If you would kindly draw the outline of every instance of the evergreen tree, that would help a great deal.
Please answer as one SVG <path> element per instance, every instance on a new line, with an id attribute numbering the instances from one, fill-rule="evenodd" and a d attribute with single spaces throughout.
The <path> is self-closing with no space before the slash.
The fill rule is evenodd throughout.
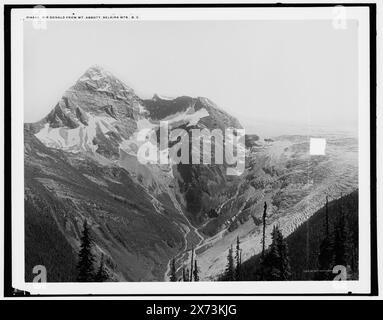
<path id="1" fill-rule="evenodd" d="M 185 268 L 184 266 L 182 269 L 182 278 L 183 282 L 184 282 L 188 281 L 186 277 L 186 273 Z"/>
<path id="2" fill-rule="evenodd" d="M 265 231 L 266 225 L 267 209 L 267 204 L 265 201 L 264 206 L 264 210 L 262 219 L 263 223 L 263 229 L 262 246 L 262 258 L 264 257 L 265 249 Z"/>
<path id="3" fill-rule="evenodd" d="M 277 226 L 274 226 L 272 233 L 272 242 L 267 253 L 266 252 L 263 261 L 262 259 L 261 265 L 263 277 L 263 280 L 268 280 L 270 281 L 275 280 L 282 281 L 291 279 L 291 274 L 289 261 L 287 244 L 281 232 Z"/>
<path id="4" fill-rule="evenodd" d="M 280 274 L 279 276 L 279 280 L 289 280 L 291 277 L 291 271 L 289 258 L 288 253 L 288 248 L 287 243 L 278 227 L 277 228 L 277 246 L 279 254 L 280 259 L 279 264 L 280 262 L 279 270 Z"/>
<path id="5" fill-rule="evenodd" d="M 326 226 L 326 237 L 329 237 L 329 222 L 328 207 L 328 196 L 326 196 L 325 212 L 325 216 L 326 222 L 325 220 Z"/>
<path id="6" fill-rule="evenodd" d="M 171 262 L 170 279 L 171 282 L 177 282 L 176 270 L 175 259 L 173 258 Z"/>
<path id="7" fill-rule="evenodd" d="M 189 282 L 190 280 L 189 269 L 184 267 L 183 266 L 182 273 L 182 281 L 185 282 Z"/>
<path id="8" fill-rule="evenodd" d="M 80 282 L 92 282 L 94 279 L 94 268 L 93 263 L 95 259 L 92 253 L 92 242 L 88 225 L 85 219 L 83 226 L 83 232 L 81 238 L 81 242 L 78 260 L 77 268 L 78 272 L 77 281 Z"/>
<path id="9" fill-rule="evenodd" d="M 241 279 L 241 254 L 240 243 L 239 236 L 237 236 L 236 251 L 236 257 L 235 255 L 236 262 L 235 275 L 235 279 L 236 281 L 240 281 Z"/>
<path id="10" fill-rule="evenodd" d="M 104 282 L 108 280 L 109 278 L 109 277 L 104 265 L 104 256 L 103 253 L 100 260 L 100 264 L 97 272 L 95 276 L 95 281 L 98 282 Z"/>
<path id="11" fill-rule="evenodd" d="M 265 280 L 264 270 L 265 262 L 264 264 L 265 256 L 265 233 L 266 227 L 267 209 L 267 204 L 265 201 L 264 205 L 264 209 L 262 219 L 263 228 L 262 237 L 262 250 L 261 261 L 260 270 L 258 271 L 260 274 L 260 278 L 261 280 Z"/>
<path id="12" fill-rule="evenodd" d="M 192 281 L 193 279 L 193 275 L 194 259 L 194 247 L 192 247 L 191 252 L 191 260 L 190 271 L 191 269 L 190 273 L 190 277 L 189 281 Z"/>
<path id="13" fill-rule="evenodd" d="M 233 255 L 233 250 L 232 245 L 229 249 L 228 255 L 227 258 L 227 264 L 225 272 L 225 275 L 226 281 L 231 281 L 235 280 L 235 271 Z"/>
<path id="14" fill-rule="evenodd" d="M 197 264 L 197 260 L 194 260 L 194 268 L 193 273 L 194 281 L 199 281 L 199 269 Z"/>
<path id="15" fill-rule="evenodd" d="M 278 268 L 279 264 L 279 258 L 280 258 L 277 245 L 277 230 L 275 225 L 273 229 L 271 236 L 272 236 L 272 242 L 268 250 L 264 255 L 261 262 L 262 276 L 262 280 L 278 280 L 279 276 Z"/>

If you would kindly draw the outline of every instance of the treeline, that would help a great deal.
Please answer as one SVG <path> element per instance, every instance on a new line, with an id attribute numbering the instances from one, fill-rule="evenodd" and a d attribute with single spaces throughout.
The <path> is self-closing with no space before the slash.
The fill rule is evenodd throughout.
<path id="1" fill-rule="evenodd" d="M 227 263 L 226 268 L 224 274 L 219 277 L 218 281 L 239 281 L 243 280 L 242 277 L 241 265 L 243 264 L 241 263 L 242 257 L 242 251 L 240 247 L 240 241 L 238 236 L 235 248 L 235 253 L 232 246 L 229 248 L 227 258 Z"/>
<path id="2" fill-rule="evenodd" d="M 333 268 L 338 265 L 346 267 L 347 273 L 347 279 L 358 279 L 358 192 L 356 191 L 348 195 L 329 202 L 327 197 L 323 208 L 318 211 L 285 239 L 278 225 L 274 225 L 271 234 L 271 243 L 267 249 L 265 245 L 267 218 L 267 203 L 265 203 L 262 218 L 262 252 L 242 263 L 242 252 L 240 238 L 228 249 L 226 269 L 216 280 L 221 281 L 277 281 L 300 280 L 332 280 L 337 275 L 333 273 Z M 101 282 L 108 281 L 109 277 L 105 264 L 103 254 L 97 264 L 96 257 L 93 252 L 93 243 L 88 225 L 85 220 L 83 227 L 80 249 L 78 254 L 77 273 L 77 282 Z M 175 282 L 179 281 L 190 282 L 200 280 L 200 271 L 196 257 L 194 247 L 190 252 L 190 261 L 177 270 L 176 260 L 172 259 L 170 266 L 170 281 Z M 255 225 L 259 225 L 259 219 Z"/>
<path id="3" fill-rule="evenodd" d="M 260 263 L 254 271 L 254 275 L 250 278 L 246 268 L 243 268 L 241 260 L 241 255 L 240 240 L 238 236 L 237 238 L 235 254 L 235 264 L 234 261 L 232 246 L 229 250 L 227 258 L 227 264 L 225 272 L 218 278 L 218 281 L 236 281 L 259 280 L 273 281 L 274 280 L 282 281 L 291 279 L 291 275 L 288 248 L 287 244 L 279 227 L 275 225 L 271 234 L 272 242 L 267 251 L 265 248 L 265 236 L 267 212 L 267 204 L 265 201 L 262 219 L 263 224 L 262 235 L 262 250 Z"/>
<path id="4" fill-rule="evenodd" d="M 173 258 L 171 262 L 170 275 L 170 281 L 173 282 L 181 281 L 186 282 L 190 282 L 194 281 L 195 282 L 199 281 L 200 278 L 199 273 L 200 271 L 198 266 L 197 259 L 195 259 L 194 246 L 191 250 L 191 252 L 190 269 L 184 266 L 182 266 L 182 275 L 181 277 L 177 276 L 177 272 L 176 263 L 175 259 Z"/>
<path id="5" fill-rule="evenodd" d="M 291 269 L 289 259 L 287 244 L 278 226 L 274 226 L 271 236 L 273 241 L 267 251 L 263 251 L 259 266 L 254 271 L 250 278 L 246 266 L 241 263 L 241 250 L 239 236 L 237 239 L 235 254 L 234 256 L 232 247 L 228 250 L 227 263 L 225 271 L 218 279 L 218 281 L 240 281 L 257 280 L 274 281 L 272 280 L 282 281 L 291 279 Z"/>
<path id="6" fill-rule="evenodd" d="M 262 218 L 262 249 L 261 253 L 252 257 L 248 261 L 242 262 L 242 252 L 240 238 L 228 249 L 226 269 L 218 278 L 217 281 L 277 281 L 300 280 L 333 280 L 336 275 L 333 271 L 334 266 L 344 266 L 347 274 L 347 279 L 358 279 L 358 192 L 356 191 L 346 196 L 342 196 L 338 199 L 329 202 L 327 196 L 324 206 L 285 239 L 278 225 L 274 225 L 271 234 L 271 243 L 267 249 L 265 245 L 267 218 L 267 203 L 265 203 Z M 93 246 L 89 228 L 85 220 L 83 227 L 80 250 L 78 254 L 77 273 L 77 282 L 101 282 L 110 280 L 105 266 L 104 257 L 96 264 L 96 258 L 93 252 Z M 170 281 L 175 282 L 179 281 L 190 282 L 200 280 L 200 271 L 196 257 L 194 247 L 190 252 L 190 261 L 177 270 L 175 258 L 171 261 L 170 270 Z M 259 219 L 254 222 L 259 226 Z"/>
<path id="7" fill-rule="evenodd" d="M 237 237 L 235 255 L 231 246 L 228 251 L 226 271 L 218 277 L 217 281 L 263 281 L 310 280 L 332 280 L 337 275 L 333 273 L 333 268 L 338 265 L 343 266 L 347 271 L 347 279 L 358 279 L 358 191 L 329 203 L 327 197 L 324 207 L 318 211 L 309 219 L 285 239 L 278 225 L 274 226 L 271 235 L 272 241 L 269 247 L 265 249 L 265 231 L 267 220 L 267 204 L 264 205 L 262 243 L 262 252 L 242 263 L 241 256 L 240 239 Z"/>

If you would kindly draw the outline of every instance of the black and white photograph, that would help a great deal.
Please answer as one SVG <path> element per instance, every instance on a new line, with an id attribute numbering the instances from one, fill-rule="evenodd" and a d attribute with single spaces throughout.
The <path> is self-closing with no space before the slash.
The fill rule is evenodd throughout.
<path id="1" fill-rule="evenodd" d="M 370 84 L 370 12 L 367 6 L 271 7 L 122 7 L 58 8 L 41 5 L 11 10 L 12 73 L 12 288 L 31 294 L 308 294 L 370 293 L 372 284 L 371 245 L 372 207 L 371 144 L 372 112 Z"/>

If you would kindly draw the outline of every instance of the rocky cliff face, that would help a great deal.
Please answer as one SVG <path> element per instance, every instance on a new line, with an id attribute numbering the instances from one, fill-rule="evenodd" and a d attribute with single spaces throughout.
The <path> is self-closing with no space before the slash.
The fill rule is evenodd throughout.
<path id="1" fill-rule="evenodd" d="M 246 136 L 246 167 L 242 174 L 231 176 L 226 171 L 228 164 L 177 164 L 172 162 L 165 164 L 151 162 L 144 164 L 138 160 L 138 150 L 146 142 L 159 146 L 160 121 L 166 121 L 170 129 L 183 129 L 189 134 L 195 129 L 212 129 L 242 128 L 238 120 L 226 113 L 208 99 L 187 97 L 168 98 L 154 95 L 152 99 L 140 99 L 134 91 L 108 72 L 97 66 L 89 69 L 63 96 L 49 114 L 39 122 L 25 125 L 25 192 L 26 280 L 32 280 L 32 266 L 39 264 L 47 265 L 49 281 L 73 281 L 76 273 L 75 267 L 83 220 L 87 220 L 90 226 L 97 258 L 104 254 L 109 276 L 115 281 L 161 281 L 169 277 L 169 260 L 175 257 L 178 271 L 183 264 L 188 264 L 189 249 L 195 247 L 202 280 L 214 279 L 225 267 L 227 250 L 240 236 L 244 261 L 260 250 L 261 217 L 264 201 L 268 203 L 268 235 L 274 223 L 278 223 L 286 236 L 323 205 L 325 196 L 336 198 L 357 189 L 357 140 L 344 136 L 326 135 L 327 147 L 325 156 L 310 156 L 308 136 L 284 136 L 273 139 L 262 139 L 255 135 Z M 146 140 L 139 139 L 139 133 L 146 130 L 154 131 L 154 137 Z M 211 141 L 211 150 L 215 149 L 216 140 Z"/>
<path id="2" fill-rule="evenodd" d="M 25 200 L 26 204 L 28 267 L 38 262 L 44 265 L 44 258 L 37 251 L 38 247 L 50 247 L 35 238 L 37 221 L 49 220 L 57 235 L 53 241 L 60 247 L 64 241 L 70 256 L 68 269 L 73 269 L 83 220 L 88 220 L 96 246 L 96 254 L 105 254 L 109 273 L 117 280 L 162 280 L 169 260 L 182 248 L 187 248 L 201 240 L 202 236 L 195 233 L 194 227 L 210 218 L 205 214 L 220 200 L 220 196 L 228 187 L 224 173 L 225 165 L 202 166 L 198 165 L 140 163 L 137 158 L 137 150 L 143 142 L 138 140 L 137 133 L 144 129 L 157 129 L 161 120 L 166 120 L 172 129 L 179 127 L 189 131 L 195 128 L 222 128 L 240 126 L 237 120 L 218 108 L 209 99 L 201 98 L 181 97 L 174 99 L 165 99 L 157 95 L 149 100 L 142 100 L 127 86 L 108 72 L 97 66 L 89 69 L 64 95 L 48 115 L 39 122 L 25 125 Z M 59 275 L 51 280 L 62 280 Z M 56 268 L 53 260 L 51 270 Z M 215 201 L 206 201 L 209 196 Z"/>
<path id="3" fill-rule="evenodd" d="M 271 243 L 270 237 L 273 225 L 278 225 L 286 236 L 290 234 L 325 204 L 326 195 L 331 200 L 337 199 L 358 189 L 358 145 L 356 139 L 340 135 L 323 135 L 326 139 L 326 155 L 309 155 L 309 136 L 281 136 L 267 142 L 262 146 L 255 145 L 247 155 L 246 164 L 246 169 L 237 187 L 237 191 L 234 197 L 230 197 L 218 207 L 216 218 L 210 220 L 203 228 L 205 233 L 212 232 L 212 236 L 197 248 L 200 263 L 201 273 L 205 275 L 205 280 L 213 279 L 224 270 L 226 263 L 226 256 L 230 246 L 235 245 L 237 237 L 240 237 L 243 261 L 260 252 L 262 241 L 262 218 L 264 202 L 267 202 L 266 245 Z M 211 231 L 212 227 L 220 229 L 218 233 Z"/>

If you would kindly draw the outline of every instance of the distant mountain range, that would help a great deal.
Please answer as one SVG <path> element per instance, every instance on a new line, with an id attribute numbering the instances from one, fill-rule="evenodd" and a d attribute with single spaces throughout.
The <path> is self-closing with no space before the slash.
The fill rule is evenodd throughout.
<path id="1" fill-rule="evenodd" d="M 327 135 L 326 156 L 309 156 L 308 136 L 281 136 L 274 139 L 261 139 L 256 135 L 246 135 L 246 170 L 241 176 L 226 175 L 226 164 L 142 164 L 137 158 L 137 152 L 142 142 L 137 139 L 137 132 L 143 128 L 157 128 L 161 120 L 166 120 L 172 128 L 182 128 L 189 132 L 193 129 L 212 129 L 242 128 L 240 122 L 206 98 L 179 97 L 171 98 L 154 95 L 152 99 L 142 99 L 129 87 L 101 67 L 95 66 L 87 70 L 73 86 L 69 88 L 47 116 L 38 122 L 25 124 L 25 228 L 26 280 L 31 281 L 33 265 L 41 264 L 48 268 L 48 281 L 73 281 L 83 222 L 87 220 L 90 228 L 97 260 L 104 256 L 107 270 L 113 281 L 162 281 L 168 279 L 170 261 L 175 257 L 178 273 L 187 261 L 193 247 L 200 267 L 201 280 L 214 280 L 224 267 L 227 249 L 238 235 L 242 240 L 244 260 L 260 251 L 254 243 L 260 242 L 260 227 L 253 224 L 260 218 L 264 201 L 270 204 L 270 224 L 278 222 L 286 235 L 290 233 L 320 208 L 327 193 L 335 198 L 357 189 L 357 139 L 344 135 Z"/>

